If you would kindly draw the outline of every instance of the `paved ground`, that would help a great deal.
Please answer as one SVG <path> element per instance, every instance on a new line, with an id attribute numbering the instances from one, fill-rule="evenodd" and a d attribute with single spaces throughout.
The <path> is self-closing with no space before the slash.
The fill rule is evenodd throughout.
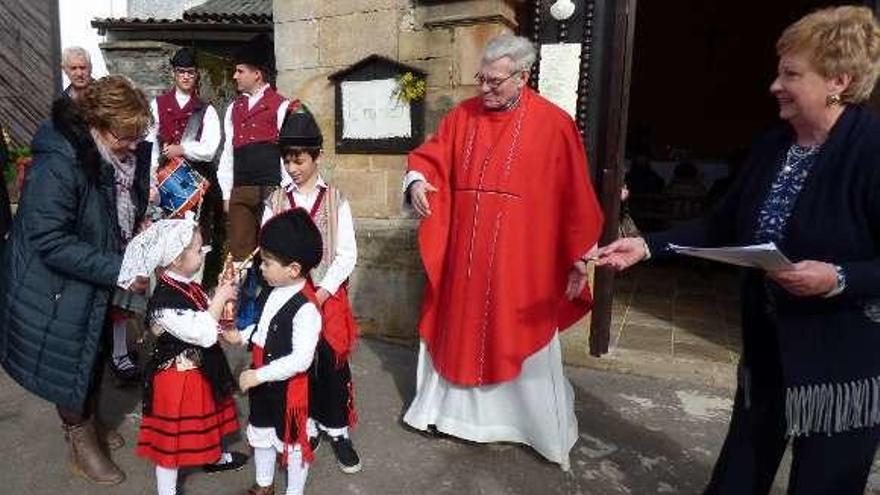
<path id="1" fill-rule="evenodd" d="M 738 279 L 736 272 L 716 263 L 687 260 L 672 260 L 636 266 L 616 277 L 609 354 L 598 360 L 589 362 L 594 367 L 658 377 L 682 379 L 714 386 L 734 388 L 735 368 L 740 353 Z"/>
<path id="2" fill-rule="evenodd" d="M 698 493 L 707 479 L 726 426 L 731 401 L 728 390 L 695 385 L 689 383 L 583 369 L 567 370 L 576 389 L 580 436 L 572 455 L 572 471 L 567 473 L 535 456 L 529 449 L 512 445 L 481 445 L 429 438 L 400 426 L 399 418 L 413 391 L 415 352 L 411 349 L 365 339 L 353 360 L 362 422 L 355 437 L 364 461 L 363 473 L 347 476 L 337 470 L 327 447 L 319 450 L 306 491 L 311 494 L 538 494 L 601 494 Z M 133 455 L 132 445 L 138 425 L 138 394 L 133 390 L 108 387 L 103 404 L 130 444 L 113 456 L 129 476 L 125 484 L 115 487 L 97 487 L 69 475 L 64 460 L 65 447 L 53 407 L 23 391 L 6 376 L 0 373 L 0 443 L 6 447 L 0 469 L 1 493 L 60 494 L 155 494 L 151 466 Z M 196 472 L 187 475 L 183 493 L 190 495 L 229 495 L 241 493 L 252 481 L 253 471 L 250 465 L 242 471 L 211 476 Z M 240 365 L 243 356 L 233 356 L 234 365 Z"/>

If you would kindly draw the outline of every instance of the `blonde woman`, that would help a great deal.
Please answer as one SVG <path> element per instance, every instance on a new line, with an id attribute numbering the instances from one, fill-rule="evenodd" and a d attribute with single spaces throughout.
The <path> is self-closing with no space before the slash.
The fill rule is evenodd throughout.
<path id="1" fill-rule="evenodd" d="M 880 324 L 880 119 L 862 104 L 873 90 L 880 68 L 880 27 L 870 8 L 840 7 L 816 11 L 788 27 L 777 42 L 778 73 L 769 90 L 777 100 L 782 123 L 755 142 L 744 168 L 730 192 L 707 218 L 673 231 L 617 241 L 599 250 L 599 264 L 621 270 L 648 258 L 670 256 L 669 243 L 714 246 L 775 242 L 795 263 L 792 269 L 776 271 L 746 270 L 742 290 L 743 352 L 731 425 L 706 494 L 768 494 L 787 443 L 792 440 L 793 460 L 788 491 L 793 494 L 862 495 L 880 436 Z"/>

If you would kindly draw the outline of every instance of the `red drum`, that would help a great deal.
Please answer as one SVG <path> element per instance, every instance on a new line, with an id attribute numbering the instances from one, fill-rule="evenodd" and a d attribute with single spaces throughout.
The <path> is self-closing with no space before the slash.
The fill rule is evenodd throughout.
<path id="1" fill-rule="evenodd" d="M 182 218 L 185 212 L 198 208 L 211 183 L 197 172 L 181 156 L 172 159 L 157 172 L 158 180 L 158 188 L 160 196 L 160 206 L 169 218 Z"/>

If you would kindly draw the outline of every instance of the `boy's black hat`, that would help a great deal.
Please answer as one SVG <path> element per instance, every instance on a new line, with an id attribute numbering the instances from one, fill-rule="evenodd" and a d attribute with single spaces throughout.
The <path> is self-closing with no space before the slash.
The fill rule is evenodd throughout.
<path id="1" fill-rule="evenodd" d="M 178 67 L 193 68 L 197 67 L 196 56 L 194 50 L 188 47 L 183 47 L 178 50 L 170 60 L 171 67 Z"/>
<path id="2" fill-rule="evenodd" d="M 323 251 L 323 244 L 320 232 L 312 220 L 308 212 L 301 208 L 295 208 L 271 218 L 261 229 L 259 243 L 261 249 L 281 258 L 286 263 L 298 262 L 302 267 L 303 274 L 307 273 L 321 262 Z"/>
<path id="3" fill-rule="evenodd" d="M 323 143 L 323 139 L 321 131 L 311 112 L 304 104 L 298 101 L 292 101 L 288 112 L 283 123 L 279 133 L 278 142 L 282 148 L 287 147 L 320 148 Z"/>
<path id="4" fill-rule="evenodd" d="M 266 72 L 265 77 L 275 74 L 275 65 L 274 44 L 271 38 L 265 34 L 259 34 L 238 48 L 234 56 L 234 63 L 251 65 Z"/>

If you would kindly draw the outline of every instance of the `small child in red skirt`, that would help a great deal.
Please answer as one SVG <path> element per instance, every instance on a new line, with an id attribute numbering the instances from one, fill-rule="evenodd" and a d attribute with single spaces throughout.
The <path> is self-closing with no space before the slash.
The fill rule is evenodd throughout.
<path id="1" fill-rule="evenodd" d="M 216 472 L 241 468 L 247 461 L 246 455 L 236 452 L 223 452 L 221 437 L 239 431 L 239 426 L 233 396 L 235 382 L 223 351 L 218 343 L 218 336 L 222 335 L 218 322 L 225 302 L 236 297 L 237 291 L 235 284 L 230 282 L 219 285 L 213 298 L 209 299 L 202 287 L 193 280 L 203 263 L 202 239 L 195 222 L 190 218 L 179 220 L 161 220 L 133 239 L 126 251 L 122 272 L 134 276 L 144 276 L 161 267 L 156 287 L 147 308 L 147 324 L 157 340 L 144 373 L 144 407 L 136 454 L 151 461 L 156 465 L 158 495 L 173 495 L 177 493 L 177 474 L 180 467 L 202 466 L 205 471 Z"/>

